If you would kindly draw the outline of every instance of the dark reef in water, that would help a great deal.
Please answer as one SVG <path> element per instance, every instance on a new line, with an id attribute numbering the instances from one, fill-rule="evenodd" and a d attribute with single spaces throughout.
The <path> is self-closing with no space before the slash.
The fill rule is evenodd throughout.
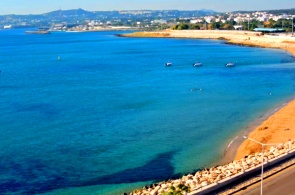
<path id="1" fill-rule="evenodd" d="M 173 156 L 174 152 L 167 152 L 169 153 L 164 153 L 159 155 L 155 158 L 143 166 L 132 169 L 127 169 L 123 171 L 109 175 L 90 181 L 89 181 L 84 184 L 85 186 L 90 185 L 105 184 L 109 184 L 130 183 L 144 181 L 152 181 L 150 180 L 158 181 L 168 179 L 167 177 L 173 177 L 174 169 L 171 163 L 171 160 Z"/>
<path id="2" fill-rule="evenodd" d="M 59 170 L 52 166 L 47 164 L 41 160 L 31 160 L 24 162 L 21 164 L 8 159 L 0 161 L 0 176 L 6 176 L 11 179 L 0 179 L 0 194 L 12 193 L 29 194 L 33 194 L 42 193 L 57 189 L 71 187 L 80 187 L 94 185 L 128 183 L 146 181 L 159 181 L 172 178 L 178 178 L 180 175 L 174 175 L 174 169 L 172 165 L 171 160 L 175 152 L 169 152 L 160 154 L 149 162 L 143 166 L 132 169 L 127 169 L 123 171 L 94 179 L 89 181 L 81 179 L 79 175 L 74 171 L 70 172 L 69 170 Z"/>

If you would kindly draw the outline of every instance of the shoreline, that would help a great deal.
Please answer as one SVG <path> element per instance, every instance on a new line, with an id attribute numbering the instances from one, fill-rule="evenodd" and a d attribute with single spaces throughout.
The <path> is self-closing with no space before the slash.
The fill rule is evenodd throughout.
<path id="1" fill-rule="evenodd" d="M 163 30 L 165 31 L 147 32 L 136 32 L 129 34 L 121 34 L 117 36 L 125 37 L 138 38 L 142 37 L 155 38 L 178 38 L 201 39 L 206 39 L 225 40 L 225 44 L 230 44 L 251 47 L 269 48 L 276 49 L 280 49 L 289 52 L 295 58 L 295 37 L 288 36 L 284 36 L 264 35 L 260 32 L 244 31 L 216 30 Z M 255 120 L 238 133 L 233 136 L 228 142 L 228 144 L 224 149 L 224 154 L 222 159 L 217 163 L 227 163 L 235 159 L 244 157 L 243 156 L 241 151 L 238 155 L 240 149 L 246 141 L 243 137 L 243 135 L 249 135 L 252 139 L 251 134 L 257 129 L 271 117 L 284 108 L 292 102 L 295 104 L 295 99 L 292 98 L 278 107 L 271 110 Z M 295 133 L 294 136 L 289 138 L 295 139 Z M 268 142 L 262 142 L 265 143 L 270 143 Z"/>
<path id="2" fill-rule="evenodd" d="M 246 131 L 240 135 L 247 135 L 247 137 L 254 139 L 265 144 L 271 144 L 274 146 L 280 144 L 285 143 L 291 139 L 295 139 L 295 124 L 293 121 L 295 117 L 295 98 L 293 98 L 289 101 L 285 102 L 280 106 L 274 109 L 273 111 L 266 115 L 267 119 L 260 123 L 260 124 L 250 131 Z M 245 140 L 242 137 L 243 141 L 236 150 L 235 160 L 242 158 L 252 153 L 259 152 L 261 151 L 261 145 L 249 140 Z M 267 146 L 266 149 L 271 146 Z"/>
<path id="3" fill-rule="evenodd" d="M 224 155 L 222 160 L 221 161 L 223 164 L 236 160 L 245 156 L 249 154 L 243 154 L 243 152 L 238 155 L 239 156 L 237 159 L 237 153 L 240 148 L 241 151 L 242 144 L 247 141 L 242 137 L 245 136 L 249 136 L 251 139 L 252 137 L 248 135 L 250 134 L 260 127 L 261 127 L 263 123 L 267 121 L 270 117 L 274 115 L 289 104 L 293 102 L 295 103 L 295 98 L 291 98 L 289 99 L 278 106 L 269 110 L 269 111 L 264 114 L 260 116 L 254 121 L 249 124 L 241 131 L 234 136 L 234 139 L 230 139 L 228 144 L 224 151 Z M 268 143 L 270 142 L 266 142 L 264 143 Z M 260 151 L 255 151 L 258 152 Z"/>
<path id="4" fill-rule="evenodd" d="M 122 37 L 143 38 L 141 37 L 156 38 L 179 38 L 202 39 L 208 39 L 225 40 L 227 44 L 239 45 L 243 46 L 254 47 L 266 48 L 281 49 L 286 51 L 290 53 L 295 57 L 295 37 L 287 36 L 280 36 L 264 35 L 260 32 L 245 31 L 223 30 L 166 30 L 162 31 L 142 32 L 136 32 L 129 34 L 119 34 L 118 36 Z"/>

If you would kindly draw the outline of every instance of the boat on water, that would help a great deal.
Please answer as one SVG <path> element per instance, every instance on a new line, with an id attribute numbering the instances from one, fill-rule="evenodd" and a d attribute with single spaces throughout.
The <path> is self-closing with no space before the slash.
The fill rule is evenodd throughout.
<path id="1" fill-rule="evenodd" d="M 227 67 L 233 67 L 235 64 L 231 62 L 228 63 L 224 65 Z"/>
<path id="2" fill-rule="evenodd" d="M 167 66 L 171 66 L 173 64 L 170 62 L 168 62 L 164 65 Z"/>
<path id="3" fill-rule="evenodd" d="M 201 62 L 197 62 L 193 64 L 194 67 L 198 67 L 203 65 L 202 64 Z"/>

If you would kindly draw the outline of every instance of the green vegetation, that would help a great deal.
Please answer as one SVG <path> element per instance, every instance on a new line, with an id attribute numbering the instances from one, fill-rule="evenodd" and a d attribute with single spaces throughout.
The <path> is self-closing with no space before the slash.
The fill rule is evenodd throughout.
<path id="1" fill-rule="evenodd" d="M 290 20 L 284 19 L 279 19 L 278 21 L 270 20 L 269 21 L 264 23 L 266 27 L 271 28 L 280 28 L 284 29 L 288 32 L 291 32 L 292 30 L 292 20 L 288 19 Z M 293 21 L 295 24 L 294 18 Z"/>
<path id="2" fill-rule="evenodd" d="M 226 22 L 228 23 L 215 22 L 207 24 L 208 23 L 200 23 L 192 24 L 187 22 L 187 23 L 182 22 L 182 23 L 174 25 L 172 27 L 173 30 L 213 30 L 217 29 L 228 30 L 233 30 L 233 24 L 235 24 L 235 22 Z"/>
<path id="3" fill-rule="evenodd" d="M 180 184 L 176 187 L 178 188 L 176 188 L 173 186 L 170 187 L 169 192 L 165 192 L 160 195 L 182 195 L 186 193 L 190 192 L 190 191 L 189 187 L 182 184 Z"/>
<path id="4" fill-rule="evenodd" d="M 295 15 L 295 8 L 291 8 L 293 9 L 286 9 L 274 10 L 266 11 L 269 13 L 277 15 L 281 14 L 294 15 Z"/>
<path id="5" fill-rule="evenodd" d="M 173 30 L 185 30 L 189 29 L 189 25 L 185 23 L 180 23 L 182 24 L 177 24 L 173 26 L 172 27 Z"/>
<path id="6" fill-rule="evenodd" d="M 192 24 L 187 21 L 181 21 L 181 23 L 172 26 L 171 29 L 176 30 L 213 30 L 217 29 L 222 30 L 234 30 L 234 25 L 240 25 L 242 26 L 242 30 L 248 30 L 252 31 L 254 29 L 259 27 L 264 28 L 276 28 L 285 29 L 287 33 L 288 32 L 292 32 L 292 20 L 290 19 L 280 19 L 277 21 L 270 19 L 269 21 L 265 22 L 261 22 L 257 20 L 245 21 L 246 22 L 237 23 L 234 21 L 228 21 L 224 23 L 220 22 L 206 23 L 205 22 L 201 23 Z M 295 19 L 294 17 L 293 22 L 295 25 Z"/>

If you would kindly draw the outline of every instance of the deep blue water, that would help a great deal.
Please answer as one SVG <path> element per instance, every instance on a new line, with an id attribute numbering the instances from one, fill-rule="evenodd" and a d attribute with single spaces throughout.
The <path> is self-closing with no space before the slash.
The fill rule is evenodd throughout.
<path id="1" fill-rule="evenodd" d="M 1 135 L 0 150 L 0 194 L 37 194 L 42 193 L 65 194 L 118 194 L 127 190 L 215 164 L 220 160 L 229 141 L 249 124 L 274 108 L 293 98 L 295 90 L 295 60 L 289 53 L 279 50 L 243 47 L 226 44 L 222 41 L 208 40 L 180 39 L 123 38 L 115 36 L 118 32 L 64 33 L 54 33 L 47 35 L 39 35 L 25 34 L 23 30 L 0 31 L 0 131 Z M 224 64 L 230 61 L 237 63 L 235 68 L 225 68 Z M 198 68 L 191 66 L 197 61 L 203 62 L 203 66 Z M 163 65 L 170 60 L 173 64 L 170 68 Z"/>

